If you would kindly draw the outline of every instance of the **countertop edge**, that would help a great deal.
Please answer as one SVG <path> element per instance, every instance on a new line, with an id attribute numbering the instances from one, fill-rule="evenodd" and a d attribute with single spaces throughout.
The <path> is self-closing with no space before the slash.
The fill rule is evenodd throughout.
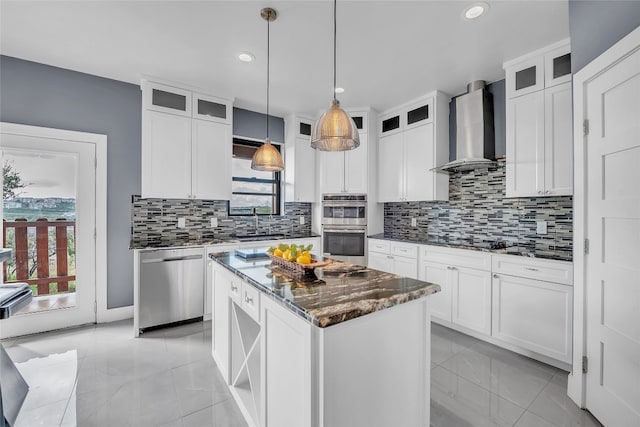
<path id="1" fill-rule="evenodd" d="M 320 328 L 324 328 L 386 309 L 423 298 L 441 291 L 440 285 L 429 282 L 427 287 L 406 293 L 391 296 L 373 305 L 373 309 L 370 308 L 366 309 L 365 306 L 371 307 L 370 300 L 359 301 L 355 303 L 345 304 L 338 304 L 320 309 L 315 309 L 308 311 L 303 310 L 283 299 L 252 279 L 241 271 L 236 269 L 214 256 L 208 256 L 215 262 L 247 282 L 277 303 L 307 321 L 312 325 Z M 341 311 L 336 314 L 322 316 L 323 312 L 335 311 L 335 307 L 342 305 L 346 307 L 351 304 L 351 309 Z"/>

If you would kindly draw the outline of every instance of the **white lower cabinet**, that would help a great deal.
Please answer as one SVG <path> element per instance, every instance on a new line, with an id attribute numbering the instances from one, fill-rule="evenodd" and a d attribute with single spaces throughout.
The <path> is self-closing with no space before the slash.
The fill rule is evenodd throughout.
<path id="1" fill-rule="evenodd" d="M 440 320 L 467 328 L 487 335 L 491 333 L 491 255 L 486 253 L 439 247 L 421 246 L 419 279 L 440 285 L 442 290 L 432 298 L 432 317 Z M 483 267 L 486 269 L 468 267 Z"/>
<path id="2" fill-rule="evenodd" d="M 547 261 L 513 260 L 508 257 L 501 256 L 494 259 L 493 292 L 493 317 L 492 336 L 500 340 L 554 359 L 569 363 L 572 359 L 572 346 L 573 288 L 571 284 L 571 263 Z M 520 264 L 523 274 L 519 276 L 505 274 L 501 271 L 513 272 Z M 561 277 L 565 284 L 541 280 L 540 278 Z"/>
<path id="3" fill-rule="evenodd" d="M 374 239 L 368 239 L 368 267 L 374 269 L 415 279 L 418 279 L 417 245 L 397 242 Z"/>

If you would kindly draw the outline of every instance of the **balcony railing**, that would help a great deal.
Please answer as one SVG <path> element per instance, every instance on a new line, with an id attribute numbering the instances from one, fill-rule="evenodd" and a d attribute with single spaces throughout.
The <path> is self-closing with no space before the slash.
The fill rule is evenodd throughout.
<path id="1" fill-rule="evenodd" d="M 70 291 L 70 281 L 75 288 L 75 221 L 39 219 L 35 221 L 28 221 L 24 219 L 17 219 L 13 221 L 3 221 L 3 246 L 13 250 L 13 258 L 4 263 L 3 276 L 5 283 L 18 282 L 29 283 L 37 296 L 54 293 L 65 293 Z M 52 283 L 57 285 L 53 290 Z"/>

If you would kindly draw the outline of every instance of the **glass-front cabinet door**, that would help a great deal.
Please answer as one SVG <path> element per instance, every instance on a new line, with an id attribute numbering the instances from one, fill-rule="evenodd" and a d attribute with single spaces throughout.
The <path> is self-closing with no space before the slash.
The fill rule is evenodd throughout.
<path id="1" fill-rule="evenodd" d="M 193 118 L 223 123 L 231 124 L 232 104 L 227 100 L 207 95 L 197 93 L 193 93 L 193 104 L 192 108 L 193 114 Z"/>
<path id="2" fill-rule="evenodd" d="M 570 47 L 567 43 L 567 45 L 560 47 L 545 55 L 545 87 L 550 87 L 570 81 L 571 81 L 571 60 Z"/>
<path id="3" fill-rule="evenodd" d="M 507 97 L 511 98 L 531 93 L 543 89 L 545 84 L 544 77 L 544 57 L 536 57 L 506 69 L 507 93 Z"/>
<path id="4" fill-rule="evenodd" d="M 192 93 L 190 91 L 165 85 L 145 81 L 143 84 L 143 98 L 144 108 L 165 113 L 184 116 L 191 116 Z"/>

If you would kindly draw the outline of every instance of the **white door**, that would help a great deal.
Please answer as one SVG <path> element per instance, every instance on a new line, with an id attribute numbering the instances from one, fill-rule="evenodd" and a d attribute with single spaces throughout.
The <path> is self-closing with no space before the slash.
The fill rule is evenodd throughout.
<path id="1" fill-rule="evenodd" d="M 183 116 L 153 111 L 144 111 L 143 116 L 144 122 L 143 127 L 144 131 L 142 145 L 142 198 L 173 198 L 184 199 L 189 198 L 192 193 L 191 188 L 191 119 Z"/>
<path id="2" fill-rule="evenodd" d="M 368 171 L 368 135 L 360 133 L 360 146 L 356 149 L 345 152 L 345 190 L 349 193 L 367 193 Z"/>
<path id="3" fill-rule="evenodd" d="M 204 120 L 194 119 L 190 122 L 192 126 L 192 156 L 191 160 L 192 170 L 191 184 L 193 196 L 200 199 L 217 200 L 230 200 L 232 192 L 232 150 L 233 146 L 231 134 L 231 125 Z"/>
<path id="4" fill-rule="evenodd" d="M 572 163 L 573 155 L 572 100 L 572 84 L 568 82 L 545 90 L 545 133 L 544 156 L 544 188 L 545 194 L 556 195 L 573 195 L 573 167 Z"/>
<path id="5" fill-rule="evenodd" d="M 25 187 L 14 188 L 14 195 L 4 195 L 3 209 L 5 244 L 13 249 L 13 259 L 5 264 L 5 281 L 28 282 L 36 294 L 34 303 L 1 323 L 0 338 L 22 335 L 95 322 L 96 314 L 96 144 L 92 143 L 7 132 L 3 126 L 0 143 L 4 165 L 9 165 L 20 178 Z"/>
<path id="6" fill-rule="evenodd" d="M 544 110 L 545 104 L 545 94 L 543 90 L 508 100 L 506 114 L 506 197 L 520 197 L 542 195 L 544 190 L 544 165 L 543 158 L 544 154 L 545 120 Z"/>
<path id="7" fill-rule="evenodd" d="M 453 306 L 452 319 L 453 323 L 469 328 L 488 335 L 491 335 L 491 273 L 487 271 L 452 266 L 452 292 Z"/>
<path id="8" fill-rule="evenodd" d="M 404 163 L 405 167 L 404 176 L 405 200 L 410 201 L 434 200 L 434 172 L 429 171 L 429 165 L 435 164 L 434 154 L 433 123 L 429 123 L 422 126 L 416 127 L 409 129 L 404 132 Z"/>
<path id="9" fill-rule="evenodd" d="M 403 134 L 400 132 L 382 137 L 379 139 L 378 168 L 378 183 L 379 189 L 378 202 L 394 202 L 401 201 L 404 196 L 404 174 L 403 151 Z"/>
<path id="10" fill-rule="evenodd" d="M 434 317 L 448 322 L 452 322 L 452 285 L 450 275 L 451 270 L 446 265 L 422 260 L 418 279 L 420 280 L 440 285 L 441 291 L 430 296 L 429 303 L 432 318 Z"/>
<path id="11" fill-rule="evenodd" d="M 586 236 L 590 241 L 590 252 L 585 258 L 586 273 L 587 347 L 588 367 L 586 397 L 586 407 L 606 426 L 640 426 L 640 278 L 640 159 L 640 45 L 633 53 L 606 69 L 585 85 L 586 112 L 589 123 L 589 131 L 585 144 L 587 152 L 586 170 L 587 182 Z"/>
<path id="12" fill-rule="evenodd" d="M 394 266 L 393 270 L 394 274 L 414 279 L 417 279 L 417 260 L 398 256 L 393 256 L 393 262 Z"/>
<path id="13" fill-rule="evenodd" d="M 334 152 L 322 151 L 319 156 L 320 162 L 320 190 L 321 194 L 330 193 L 340 193 L 344 191 L 344 181 L 345 159 L 344 152 Z"/>

